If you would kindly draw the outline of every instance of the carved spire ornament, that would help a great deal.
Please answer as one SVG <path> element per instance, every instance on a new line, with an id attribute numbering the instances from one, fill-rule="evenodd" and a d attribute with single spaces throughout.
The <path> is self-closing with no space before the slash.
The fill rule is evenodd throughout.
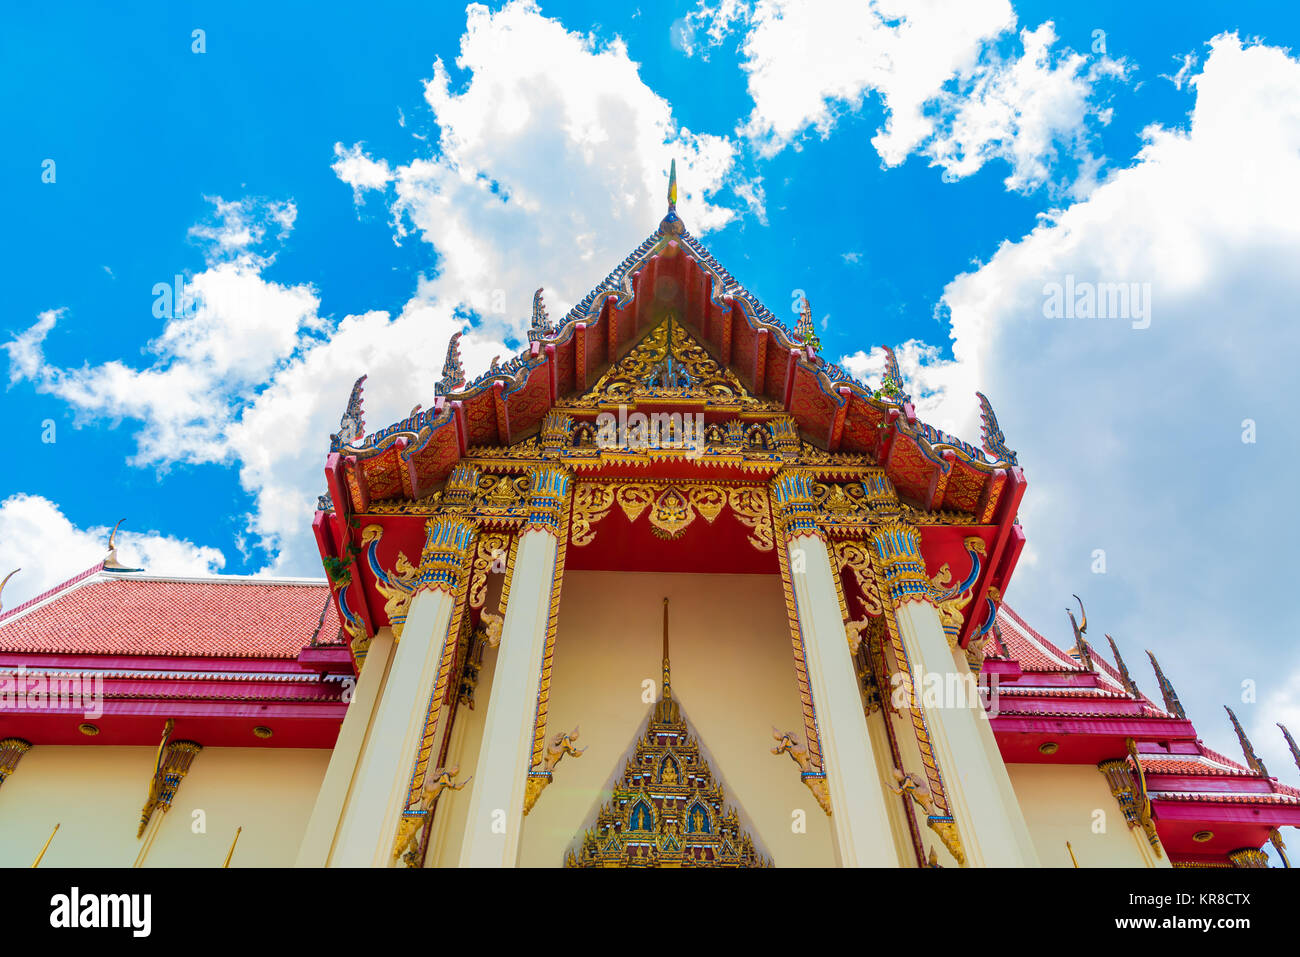
<path id="1" fill-rule="evenodd" d="M 886 364 L 882 381 L 882 385 L 879 393 L 884 396 L 900 402 L 906 402 L 911 400 L 906 392 L 902 375 L 894 350 L 887 345 L 882 347 L 886 358 Z"/>
<path id="2" fill-rule="evenodd" d="M 1288 729 L 1283 725 L 1279 723 L 1277 725 L 1282 732 L 1287 743 L 1293 758 L 1298 768 L 1300 768 L 1300 750 Z"/>
<path id="3" fill-rule="evenodd" d="M 816 333 L 809 298 L 805 295 L 802 299 L 800 309 L 800 315 L 796 328 L 796 334 L 803 342 L 815 352 L 821 352 L 821 342 Z"/>
<path id="4" fill-rule="evenodd" d="M 1271 777 L 1264 764 L 1254 751 L 1253 746 L 1233 710 L 1225 705 L 1225 710 L 1230 718 L 1237 736 L 1248 766 L 1265 778 Z"/>
<path id="5" fill-rule="evenodd" d="M 555 330 L 548 317 L 543 298 L 543 288 L 538 288 L 534 294 L 530 326 L 527 336 L 529 342 L 542 340 L 554 334 Z"/>
<path id="6" fill-rule="evenodd" d="M 997 459 L 1012 465 L 1018 465 L 1017 454 L 1006 446 L 1004 436 L 990 402 L 982 392 L 976 391 L 980 403 L 982 425 L 981 429 L 983 449 Z"/>
<path id="7" fill-rule="evenodd" d="M 346 446 L 354 444 L 364 437 L 363 388 L 367 375 L 363 374 L 354 382 L 347 405 L 340 419 L 339 431 L 331 436 L 331 449 L 336 451 Z"/>
<path id="8" fill-rule="evenodd" d="M 1066 609 L 1070 618 L 1076 641 L 1073 653 L 1087 670 L 1092 671 L 1096 670 L 1091 653 L 1091 649 L 1086 640 L 1085 636 L 1087 625 L 1087 616 L 1082 602 L 1078 595 L 1072 595 L 1079 604 L 1082 622 L 1076 622 L 1072 610 Z"/>
<path id="9" fill-rule="evenodd" d="M 459 354 L 459 343 L 462 333 L 458 331 L 453 334 L 448 344 L 446 357 L 441 377 L 435 384 L 435 395 L 448 395 L 465 385 L 465 371 Z"/>
<path id="10" fill-rule="evenodd" d="M 675 162 L 675 157 L 671 162 L 667 196 L 668 202 L 668 208 L 665 216 L 658 227 L 658 234 L 664 236 L 678 236 L 685 232 L 684 224 L 676 212 L 677 192 L 677 184 Z"/>
<path id="11" fill-rule="evenodd" d="M 1171 683 L 1166 677 L 1152 652 L 1148 649 L 1147 653 L 1156 675 L 1167 711 L 1182 719 L 1186 719 L 1186 714 Z"/>
<path id="12" fill-rule="evenodd" d="M 1128 693 L 1137 698 L 1141 698 L 1141 693 L 1131 676 L 1113 638 L 1108 633 L 1106 637 L 1109 643 L 1118 670 L 1120 674 L 1122 683 Z"/>

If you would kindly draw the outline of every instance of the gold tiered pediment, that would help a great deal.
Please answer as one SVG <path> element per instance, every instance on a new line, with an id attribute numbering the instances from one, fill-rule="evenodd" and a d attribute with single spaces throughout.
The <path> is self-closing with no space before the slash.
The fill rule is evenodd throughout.
<path id="1" fill-rule="evenodd" d="M 671 314 L 654 328 L 626 355 L 611 366 L 591 390 L 569 404 L 576 407 L 593 407 L 633 400 L 691 400 L 770 409 L 772 403 L 754 397 L 742 384 L 735 374 L 716 360 L 700 342 Z"/>
<path id="2" fill-rule="evenodd" d="M 665 599 L 664 671 L 660 699 L 653 709 L 618 780 L 614 784 L 611 798 L 598 810 L 595 821 L 582 836 L 576 851 L 570 849 L 565 863 L 569 867 L 768 867 L 772 862 L 760 853 L 750 835 L 741 827 L 738 811 L 726 804 L 723 786 L 716 779 L 672 694 L 667 649 L 667 603 Z"/>

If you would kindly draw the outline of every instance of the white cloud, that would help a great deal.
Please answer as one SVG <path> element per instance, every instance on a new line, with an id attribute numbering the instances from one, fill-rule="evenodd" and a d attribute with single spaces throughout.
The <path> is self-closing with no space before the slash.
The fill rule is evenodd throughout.
<path id="1" fill-rule="evenodd" d="M 105 557 L 110 528 L 104 525 L 81 530 L 68 519 L 56 504 L 41 496 L 19 493 L 0 502 L 0 579 L 17 567 L 22 570 L 11 579 L 0 599 L 5 609 L 11 609 L 87 569 Z M 117 535 L 118 559 L 124 565 L 143 568 L 147 573 L 179 576 L 215 574 L 225 566 L 225 558 L 219 550 L 155 532 L 139 533 L 125 528 Z"/>
<path id="2" fill-rule="evenodd" d="M 1098 162 L 1088 147 L 1094 125 L 1105 125 L 1109 114 L 1094 102 L 1102 79 L 1123 79 L 1127 73 L 1123 61 L 1053 50 L 1057 38 L 1050 22 L 1020 33 L 1023 53 L 1006 57 L 996 46 L 1017 24 L 1009 0 L 971 0 L 965 3 L 840 0 L 811 4 L 793 0 L 760 0 L 753 9 L 742 53 L 754 110 L 738 132 L 750 139 L 762 155 L 770 156 L 795 143 L 809 128 L 826 137 L 845 111 L 859 111 L 869 93 L 879 97 L 886 119 L 871 141 L 886 166 L 898 165 L 917 152 L 928 157 L 951 179 L 969 175 L 994 158 L 1012 164 L 1007 188 L 1028 191 L 1052 180 L 1051 167 L 1063 149 L 1080 168 L 1079 195 L 1094 186 Z"/>
<path id="3" fill-rule="evenodd" d="M 939 123 L 924 151 L 952 178 L 961 178 L 976 172 L 990 159 L 1002 159 L 1012 166 L 1004 184 L 1010 190 L 1027 191 L 1050 181 L 1057 160 L 1059 143 L 1085 168 L 1076 185 L 1076 195 L 1084 196 L 1094 187 L 1098 160 L 1089 152 L 1089 117 L 1104 125 L 1109 122 L 1109 114 L 1092 102 L 1096 85 L 1104 78 L 1124 79 L 1126 68 L 1122 62 L 1103 57 L 1090 61 L 1084 55 L 1068 51 L 1054 57 L 1052 49 L 1057 40 L 1053 23 L 1047 22 L 1035 29 L 1021 31 L 1023 54 L 1006 60 L 995 55 L 973 75 L 969 87 L 940 94 Z"/>
<path id="4" fill-rule="evenodd" d="M 621 39 L 604 42 L 566 30 L 560 22 L 542 16 L 534 3 L 516 0 L 496 12 L 471 4 L 456 66 L 471 75 L 461 84 L 439 59 L 424 94 L 440 130 L 436 155 L 394 167 L 394 223 L 400 237 L 413 230 L 439 251 L 438 273 L 422 291 L 429 300 L 464 303 L 476 309 L 494 333 L 523 333 L 533 290 L 544 285 L 551 314 L 558 317 L 602 278 L 605 272 L 651 232 L 664 214 L 668 164 L 677 159 L 680 216 L 697 236 L 730 222 L 735 213 L 712 200 L 732 172 L 735 148 L 727 138 L 676 127 L 669 103 L 644 84 Z M 762 212 L 758 185 L 741 183 L 743 201 Z"/>
<path id="5" fill-rule="evenodd" d="M 751 4 L 743 0 L 718 0 L 712 5 L 706 0 L 699 0 L 697 7 L 675 22 L 672 27 L 672 40 L 686 56 L 699 55 L 707 60 L 710 48 L 717 47 L 730 35 L 737 24 L 748 20 L 752 12 Z M 701 28 L 704 32 L 704 42 L 702 46 L 698 35 Z"/>
<path id="6" fill-rule="evenodd" d="M 16 383 L 25 378 L 33 378 L 38 374 L 43 362 L 43 342 L 58 321 L 67 311 L 63 309 L 52 309 L 40 312 L 36 323 L 1 347 L 8 353 L 10 365 L 10 384 Z"/>
<path id="7" fill-rule="evenodd" d="M 345 148 L 342 143 L 336 143 L 334 149 L 337 159 L 331 168 L 339 179 L 354 189 L 354 201 L 360 203 L 363 190 L 384 189 L 394 176 L 386 160 L 375 161 L 365 154 L 360 143 L 355 144 L 350 148 Z M 399 125 L 405 126 L 405 121 L 403 116 L 399 121 Z"/>
<path id="8" fill-rule="evenodd" d="M 492 357 L 511 355 L 502 334 L 523 332 L 535 288 L 545 286 L 551 315 L 558 317 L 654 228 L 664 213 L 668 161 L 677 158 L 681 215 L 692 232 L 701 233 L 726 223 L 734 213 L 710 200 L 731 168 L 733 147 L 726 139 L 675 128 L 669 104 L 644 85 L 620 41 L 602 45 L 542 16 L 531 3 L 513 3 L 494 13 L 472 5 L 457 65 L 471 76 L 458 88 L 443 63 L 437 63 L 425 95 L 441 130 L 438 155 L 395 168 L 355 147 L 335 149 L 335 174 L 355 189 L 378 188 L 391 172 L 398 234 L 413 228 L 437 248 L 440 272 L 422 281 L 399 314 L 376 310 L 334 321 L 319 316 L 319 295 L 311 286 L 273 283 L 262 274 L 295 219 L 293 203 L 213 199 L 214 217 L 190 234 L 204 245 L 209 266 L 188 280 L 196 306 L 161 322 L 162 332 L 150 345 L 156 361 L 140 369 L 121 361 L 68 369 L 46 361 L 40 348 L 58 316 L 50 313 L 9 343 L 10 373 L 68 401 L 81 417 L 138 420 L 136 464 L 233 463 L 252 502 L 247 522 L 251 546 L 266 550 L 268 573 L 318 574 L 319 562 L 308 519 L 323 488 L 322 461 L 355 377 L 368 372 L 365 412 L 371 431 L 404 417 L 416 401 L 430 406 L 450 335 L 464 327 L 462 305 L 483 312 L 485 321 L 460 340 L 469 375 L 484 371 Z M 761 182 L 739 183 L 738 195 L 761 214 Z"/>
<path id="9" fill-rule="evenodd" d="M 1134 664 L 1144 646 L 1155 650 L 1207 740 L 1225 752 L 1235 745 L 1217 704 L 1240 701 L 1241 681 L 1254 680 L 1265 703 L 1286 677 L 1277 660 L 1292 638 L 1272 609 L 1286 574 L 1299 528 L 1288 507 L 1300 430 L 1293 409 L 1294 356 L 1300 352 L 1300 327 L 1293 320 L 1300 284 L 1300 63 L 1275 47 L 1243 46 L 1234 35 L 1215 38 L 1202 72 L 1190 79 L 1197 97 L 1187 130 L 1151 127 L 1135 163 L 1016 242 L 1005 242 L 988 263 L 951 281 L 942 298 L 951 323 L 952 361 L 903 347 L 899 363 L 920 362 L 922 383 L 932 393 L 922 417 L 955 435 L 978 435 L 977 387 L 992 399 L 1009 445 L 1018 451 L 1029 485 L 1021 515 L 1038 564 L 1022 567 L 1007 599 L 1049 634 L 1065 637 L 1061 602 L 1076 592 L 1084 596 L 1098 632 L 1111 631 Z M 1077 281 L 1151 283 L 1151 327 L 1137 330 L 1125 319 L 1046 319 L 1043 288 L 1069 276 Z M 1261 727 L 1276 719 L 1261 705 L 1257 715 L 1243 705 L 1243 721 Z M 1107 574 L 1091 574 L 1094 549 L 1106 550 Z M 1257 423 L 1257 442 L 1241 441 L 1247 418 Z M 875 358 L 858 355 L 844 362 L 865 369 Z"/>

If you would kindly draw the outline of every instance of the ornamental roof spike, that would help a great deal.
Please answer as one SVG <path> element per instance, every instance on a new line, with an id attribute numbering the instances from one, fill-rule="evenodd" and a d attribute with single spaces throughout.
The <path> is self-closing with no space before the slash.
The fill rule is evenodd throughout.
<path id="1" fill-rule="evenodd" d="M 22 568 L 16 568 L 5 576 L 3 580 L 0 580 L 0 598 L 2 598 L 4 588 L 8 581 L 16 575 Z M 0 612 L 3 612 L 3 603 L 0 599 Z"/>
<path id="2" fill-rule="evenodd" d="M 990 402 L 982 392 L 976 391 L 981 407 L 981 430 L 982 444 L 985 451 L 999 459 L 1011 465 L 1018 465 L 1017 454 L 1006 446 L 1004 436 Z"/>
<path id="3" fill-rule="evenodd" d="M 465 385 L 465 373 L 459 350 L 459 341 L 463 333 L 457 330 L 450 338 L 441 377 L 435 384 L 435 395 L 447 395 Z"/>
<path id="4" fill-rule="evenodd" d="M 1113 637 L 1107 633 L 1106 637 L 1110 645 L 1114 659 L 1124 687 L 1133 696 L 1140 699 L 1142 695 L 1126 666 Z"/>
<path id="5" fill-rule="evenodd" d="M 339 431 L 331 436 L 331 450 L 336 451 L 345 446 L 355 444 L 364 437 L 363 387 L 368 375 L 364 374 L 355 380 L 351 390 L 348 402 L 340 419 Z"/>
<path id="6" fill-rule="evenodd" d="M 676 212 L 677 192 L 675 157 L 671 162 L 667 195 L 668 203 L 667 213 L 658 227 L 657 234 L 661 236 L 679 236 L 685 234 L 685 228 L 684 224 Z"/>
<path id="7" fill-rule="evenodd" d="M 528 342 L 540 341 L 553 335 L 555 331 L 545 307 L 543 296 L 544 287 L 539 287 L 534 293 L 530 326 L 527 336 Z"/>
<path id="8" fill-rule="evenodd" d="M 117 558 L 116 535 L 120 527 L 125 522 L 124 518 L 118 521 L 110 532 L 106 555 L 102 562 L 103 571 L 130 572 L 142 571 L 144 569 L 128 567 L 120 563 Z"/>
<path id="9" fill-rule="evenodd" d="M 1300 750 L 1288 729 L 1279 722 L 1277 725 L 1281 731 L 1287 743 L 1293 758 L 1298 768 L 1300 768 Z"/>
<path id="10" fill-rule="evenodd" d="M 1232 723 L 1247 763 L 1250 768 L 1266 778 L 1271 777 L 1265 766 L 1256 754 L 1250 741 L 1244 729 L 1232 709 L 1224 705 L 1225 709 Z"/>
<path id="11" fill-rule="evenodd" d="M 1152 652 L 1148 649 L 1147 653 L 1156 675 L 1167 711 L 1181 718 L 1186 719 L 1186 713 L 1180 702 L 1171 682 L 1167 679 Z"/>
<path id="12" fill-rule="evenodd" d="M 906 393 L 902 376 L 895 352 L 889 345 L 882 346 L 886 359 L 886 363 L 880 391 L 884 395 L 895 399 L 900 402 L 910 402 L 910 396 Z"/>
<path id="13" fill-rule="evenodd" d="M 800 306 L 800 316 L 796 326 L 796 335 L 803 341 L 805 345 L 812 348 L 814 352 L 820 352 L 821 346 L 820 339 L 816 334 L 809 297 L 803 295 Z"/>
<path id="14" fill-rule="evenodd" d="M 1092 660 L 1091 650 L 1084 636 L 1087 625 L 1087 617 L 1081 600 L 1078 595 L 1073 595 L 1079 604 L 1082 620 L 1082 625 L 1077 622 L 1071 610 L 1067 608 L 1067 613 L 1070 619 L 1076 642 L 1075 647 L 1072 653 L 1077 656 L 1081 664 L 1090 671 L 1096 670 Z"/>

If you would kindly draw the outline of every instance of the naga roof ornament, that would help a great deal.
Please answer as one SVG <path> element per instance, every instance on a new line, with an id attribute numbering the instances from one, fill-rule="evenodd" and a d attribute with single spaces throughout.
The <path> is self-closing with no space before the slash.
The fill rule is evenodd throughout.
<path id="1" fill-rule="evenodd" d="M 1186 719 L 1186 713 L 1171 683 L 1166 677 L 1152 652 L 1148 649 L 1147 653 L 1156 675 L 1167 711 L 1181 718 Z"/>
<path id="2" fill-rule="evenodd" d="M 1096 670 L 1092 660 L 1091 649 L 1084 636 L 1086 632 L 1087 624 L 1086 612 L 1079 596 L 1073 595 L 1079 604 L 1082 623 L 1077 622 L 1072 611 L 1067 608 L 1067 613 L 1070 618 L 1076 641 L 1074 652 L 1082 665 L 1092 672 Z"/>
<path id="3" fill-rule="evenodd" d="M 1108 633 L 1106 637 L 1109 643 L 1122 682 L 1126 690 L 1136 698 L 1141 698 L 1141 694 L 1126 665 L 1113 638 Z"/>
<path id="4" fill-rule="evenodd" d="M 821 342 L 815 331 L 809 298 L 805 295 L 802 299 L 800 307 L 800 316 L 796 328 L 796 334 L 803 342 L 815 352 L 820 352 Z"/>
<path id="5" fill-rule="evenodd" d="M 910 401 L 910 397 L 905 390 L 903 378 L 893 349 L 887 345 L 882 347 L 886 357 L 886 364 L 880 393 L 897 401 L 903 403 Z"/>
<path id="6" fill-rule="evenodd" d="M 1005 437 L 999 426 L 996 416 L 988 399 L 983 393 L 976 391 L 981 407 L 982 431 L 982 444 L 986 452 L 1012 465 L 1017 465 L 1017 454 L 1006 446 Z"/>
<path id="7" fill-rule="evenodd" d="M 1300 747 L 1297 746 L 1296 742 L 1287 728 L 1279 722 L 1277 725 L 1282 732 L 1287 743 L 1293 758 L 1298 768 L 1300 768 Z"/>
<path id="8" fill-rule="evenodd" d="M 463 386 L 465 382 L 465 374 L 464 367 L 459 354 L 459 341 L 463 333 L 459 331 L 454 333 L 449 342 L 445 361 L 441 377 L 435 384 L 435 395 L 447 395 Z"/>
<path id="9" fill-rule="evenodd" d="M 365 435 L 363 404 L 363 388 L 367 375 L 363 374 L 354 382 L 346 408 L 340 419 L 339 431 L 331 436 L 331 449 L 336 450 L 359 441 Z"/>
<path id="10" fill-rule="evenodd" d="M 1225 710 L 1229 716 L 1240 743 L 1243 753 L 1250 768 L 1266 778 L 1271 777 L 1264 764 L 1254 751 L 1252 744 L 1235 714 L 1230 707 L 1225 706 Z"/>
<path id="11" fill-rule="evenodd" d="M 534 294 L 530 327 L 527 336 L 529 342 L 542 340 L 553 335 L 555 330 L 546 310 L 543 298 L 543 288 L 538 288 Z"/>

